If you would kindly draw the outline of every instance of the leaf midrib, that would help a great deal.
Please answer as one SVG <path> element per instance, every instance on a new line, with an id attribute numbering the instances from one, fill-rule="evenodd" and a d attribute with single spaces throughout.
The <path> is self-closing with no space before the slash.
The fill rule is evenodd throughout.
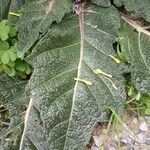
<path id="1" fill-rule="evenodd" d="M 78 16 L 79 16 L 79 20 L 80 34 L 80 55 L 79 62 L 78 66 L 77 79 L 80 78 L 81 69 L 83 57 L 84 45 L 84 17 L 83 6 L 82 4 L 78 7 L 80 7 L 79 10 L 80 8 L 80 12 Z M 79 81 L 77 80 L 75 84 L 74 91 L 73 95 L 72 106 L 70 114 L 68 129 L 67 129 L 65 142 L 64 145 L 63 150 L 65 150 L 67 138 L 69 137 L 67 137 L 69 130 L 71 121 L 73 113 L 74 105 L 76 96 L 76 92 L 78 84 Z"/>

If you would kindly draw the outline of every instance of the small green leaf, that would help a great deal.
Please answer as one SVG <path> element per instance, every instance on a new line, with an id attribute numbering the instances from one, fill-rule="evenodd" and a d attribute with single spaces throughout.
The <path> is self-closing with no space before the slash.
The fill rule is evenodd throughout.
<path id="1" fill-rule="evenodd" d="M 16 71 L 17 70 L 23 72 L 25 72 L 26 68 L 26 64 L 22 61 L 20 61 L 18 60 L 15 64 Z"/>
<path id="2" fill-rule="evenodd" d="M 15 43 L 13 47 L 12 45 L 9 50 L 16 53 L 17 51 L 17 43 Z"/>
<path id="3" fill-rule="evenodd" d="M 150 102 L 145 104 L 147 105 L 146 106 L 150 108 Z"/>
<path id="4" fill-rule="evenodd" d="M 27 64 L 26 63 L 26 68 L 25 72 L 26 74 L 30 74 L 31 72 L 30 66 Z"/>
<path id="5" fill-rule="evenodd" d="M 8 50 L 10 51 L 7 51 L 10 59 L 11 61 L 15 61 L 17 57 L 17 54 L 12 51 Z"/>
<path id="6" fill-rule="evenodd" d="M 9 61 L 9 63 L 7 65 L 11 67 L 14 67 L 15 65 L 15 64 L 13 61 Z"/>
<path id="7" fill-rule="evenodd" d="M 145 111 L 145 115 L 150 115 L 150 107 L 148 108 L 146 108 Z"/>
<path id="8" fill-rule="evenodd" d="M 8 75 L 11 77 L 15 76 L 15 69 L 14 68 L 10 68 L 11 71 Z"/>
<path id="9" fill-rule="evenodd" d="M 3 65 L 4 72 L 7 74 L 10 74 L 11 73 L 11 69 L 6 65 Z"/>
<path id="10" fill-rule="evenodd" d="M 8 42 L 4 41 L 1 42 L 0 40 L 0 51 L 5 51 L 9 49 L 9 45 Z"/>
<path id="11" fill-rule="evenodd" d="M 10 28 L 9 35 L 11 37 L 15 37 L 17 32 L 17 30 L 15 26 L 13 26 Z"/>
<path id="12" fill-rule="evenodd" d="M 126 61 L 125 55 L 124 52 L 120 52 L 119 47 L 119 43 L 117 46 L 117 53 L 119 57 L 122 61 Z"/>
<path id="13" fill-rule="evenodd" d="M 12 45 L 15 45 L 17 43 L 17 39 L 13 38 L 11 41 Z"/>
<path id="14" fill-rule="evenodd" d="M 6 65 L 3 65 L 4 72 L 10 76 L 11 77 L 15 76 L 15 69 L 16 68 L 12 67 Z"/>
<path id="15" fill-rule="evenodd" d="M 9 61 L 9 56 L 7 52 L 4 52 L 1 56 L 1 60 L 3 64 L 7 64 Z"/>
<path id="16" fill-rule="evenodd" d="M 17 74 L 21 77 L 19 78 L 26 79 L 27 78 L 26 74 L 20 73 Z"/>
<path id="17" fill-rule="evenodd" d="M 148 95 L 142 95 L 141 100 L 142 103 L 146 105 L 148 106 L 146 107 L 150 107 L 150 96 Z"/>
<path id="18" fill-rule="evenodd" d="M 130 87 L 128 92 L 128 96 L 131 96 L 133 93 L 133 91 L 131 87 Z"/>
<path id="19" fill-rule="evenodd" d="M 8 21 L 4 20 L 0 22 L 0 37 L 2 41 L 4 41 L 8 39 L 8 35 L 10 30 L 10 28 L 8 24 Z"/>
<path id="20" fill-rule="evenodd" d="M 138 102 L 139 101 L 141 97 L 141 93 L 139 92 L 138 92 L 135 98 Z"/>

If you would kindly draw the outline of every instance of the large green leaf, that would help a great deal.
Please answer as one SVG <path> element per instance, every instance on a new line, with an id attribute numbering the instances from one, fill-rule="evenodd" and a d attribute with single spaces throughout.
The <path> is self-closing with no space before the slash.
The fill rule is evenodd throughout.
<path id="1" fill-rule="evenodd" d="M 52 22 L 57 21 L 55 22 L 60 22 L 64 15 L 72 10 L 72 1 L 70 0 L 28 0 L 26 3 L 25 9 L 25 13 L 20 21 L 19 20 L 18 27 L 20 31 L 19 34 L 19 54 L 22 55 L 30 48 L 31 48 L 37 39 L 39 35 L 40 34 L 44 32 L 51 24 Z"/>
<path id="2" fill-rule="evenodd" d="M 120 42 L 122 51 L 124 52 L 128 61 L 131 65 L 132 68 L 131 69 L 132 80 L 136 88 L 137 89 L 142 92 L 144 92 L 148 94 L 150 94 L 150 46 L 149 39 L 150 41 L 150 36 L 147 35 L 143 33 L 138 33 L 134 31 L 132 31 L 134 30 L 127 25 L 125 24 L 120 28 L 119 32 Z"/>
<path id="3" fill-rule="evenodd" d="M 121 7 L 120 6 L 124 5 L 126 10 L 130 12 L 136 16 L 138 17 L 142 17 L 143 18 L 149 22 L 150 22 L 150 0 L 114 0 L 114 2 L 117 6 Z"/>
<path id="4" fill-rule="evenodd" d="M 0 0 L 0 22 L 2 19 L 6 19 L 8 16 L 9 8 L 12 0 Z"/>
<path id="5" fill-rule="evenodd" d="M 11 78 L 6 75 L 1 73 L 0 76 L 0 149 L 3 150 L 8 150 L 19 149 L 16 147 L 20 146 L 15 142 L 18 142 L 19 135 L 21 134 L 22 130 L 21 126 L 23 126 L 23 120 L 21 117 L 21 112 L 23 112 L 28 102 L 25 93 L 25 87 L 27 83 L 26 81 L 23 81 L 16 78 Z"/>
<path id="6" fill-rule="evenodd" d="M 115 34 L 120 24 L 120 20 L 117 11 L 112 7 L 106 8 L 95 6 L 85 6 L 82 14 L 81 12 L 79 16 L 72 14 L 66 16 L 60 24 L 53 24 L 46 34 L 37 44 L 33 51 L 32 55 L 28 58 L 34 67 L 34 71 L 29 82 L 30 101 L 25 121 L 25 126 L 20 145 L 20 150 L 28 149 L 35 150 L 54 150 L 52 149 L 61 150 L 82 150 L 84 146 L 89 139 L 93 128 L 98 121 L 106 121 L 108 118 L 109 112 L 106 108 L 110 106 L 114 107 L 117 111 L 121 113 L 123 109 L 123 102 L 126 97 L 124 85 L 124 81 L 120 65 L 112 58 L 117 57 L 113 47 L 113 42 L 115 42 Z M 104 72 L 100 74 L 100 70 Z"/>

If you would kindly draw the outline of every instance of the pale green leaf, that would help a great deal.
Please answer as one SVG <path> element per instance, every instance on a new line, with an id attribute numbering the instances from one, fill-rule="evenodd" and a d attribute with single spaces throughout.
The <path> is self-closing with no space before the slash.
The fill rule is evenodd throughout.
<path id="1" fill-rule="evenodd" d="M 145 113 L 145 115 L 150 115 L 150 107 L 148 108 L 146 108 Z"/>
<path id="2" fill-rule="evenodd" d="M 9 61 L 9 63 L 7 65 L 11 67 L 14 67 L 15 65 L 15 64 L 13 61 Z"/>
<path id="3" fill-rule="evenodd" d="M 10 68 L 11 72 L 8 74 L 10 77 L 14 77 L 16 73 L 15 68 L 13 67 Z"/>
<path id="4" fill-rule="evenodd" d="M 0 22 L 0 38 L 3 42 L 4 41 L 8 39 L 8 33 L 9 35 L 10 28 L 8 24 L 8 21 L 6 20 L 4 20 Z"/>
<path id="5" fill-rule="evenodd" d="M 9 56 L 9 58 L 11 61 L 15 61 L 17 57 L 17 54 L 10 50 L 7 51 L 7 52 Z"/>
<path id="6" fill-rule="evenodd" d="M 150 107 L 150 96 L 148 95 L 142 95 L 141 100 L 142 103 L 145 104 Z"/>
<path id="7" fill-rule="evenodd" d="M 3 53 L 0 57 L 1 57 L 1 61 L 3 64 L 7 64 L 9 61 L 9 56 L 7 52 L 7 51 Z"/>
<path id="8" fill-rule="evenodd" d="M 7 75 L 11 73 L 11 70 L 9 66 L 3 64 L 2 67 L 3 65 L 3 69 L 4 71 Z"/>

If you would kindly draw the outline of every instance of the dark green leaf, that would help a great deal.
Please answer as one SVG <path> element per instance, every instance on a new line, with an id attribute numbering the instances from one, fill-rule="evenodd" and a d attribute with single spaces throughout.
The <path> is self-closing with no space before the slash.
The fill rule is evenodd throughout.
<path id="1" fill-rule="evenodd" d="M 150 22 L 150 0 L 114 0 L 114 2 L 117 6 L 121 7 L 119 6 L 124 5 L 126 10 L 130 12 L 136 16 L 138 17 L 142 17 L 143 18 L 149 22 Z"/>
<path id="2" fill-rule="evenodd" d="M 27 102 L 27 98 L 25 94 L 25 91 L 26 81 L 23 81 L 16 78 L 10 78 L 5 74 L 0 74 L 0 107 L 2 107 L 2 106 L 6 109 L 7 113 L 8 114 L 6 119 L 4 118 L 2 118 L 6 120 L 2 120 L 8 123 L 8 126 L 1 124 L 0 125 L 0 149 L 3 150 L 18 150 L 19 143 L 15 141 L 20 141 L 19 133 L 20 135 L 22 131 L 22 123 L 23 119 L 21 117 L 20 113 L 24 111 L 24 109 L 26 106 Z M 3 117 L 4 117 L 5 114 L 3 114 Z M 0 114 L 1 115 L 2 115 L 1 111 Z"/>
<path id="3" fill-rule="evenodd" d="M 120 24 L 120 20 L 117 12 L 114 7 L 105 8 L 94 5 L 93 6 L 85 7 L 83 21 L 80 13 L 80 25 L 79 22 L 79 16 L 72 14 L 66 17 L 59 25 L 53 24 L 46 34 L 37 44 L 28 60 L 32 63 L 34 70 L 29 83 L 30 102 L 28 111 L 25 122 L 25 126 L 20 146 L 20 150 L 29 149 L 54 150 L 52 149 L 61 150 L 82 150 L 85 144 L 89 139 L 93 128 L 98 121 L 107 121 L 109 112 L 105 111 L 107 106 L 112 106 L 117 112 L 121 113 L 123 109 L 123 102 L 126 98 L 123 75 L 122 76 L 121 65 L 117 63 L 110 56 L 117 56 L 113 48 L 113 42 L 115 42 L 115 34 Z M 97 74 L 101 69 L 104 73 Z M 82 32 L 80 37 L 80 28 Z M 84 32 L 83 29 L 82 23 L 84 26 Z"/>
<path id="4" fill-rule="evenodd" d="M 150 96 L 148 95 L 142 95 L 141 100 L 142 103 L 148 105 L 146 104 L 150 105 Z"/>
<path id="5" fill-rule="evenodd" d="M 143 33 L 139 33 L 132 31 L 134 30 L 125 24 L 120 28 L 119 32 L 120 42 L 122 51 L 124 52 L 128 62 L 131 63 L 131 71 L 132 81 L 136 88 L 137 89 L 142 92 L 149 94 L 150 92 L 150 51 L 149 36 Z"/>
<path id="6" fill-rule="evenodd" d="M 34 44 L 37 39 L 39 35 L 39 33 L 43 33 L 54 21 L 59 22 L 60 22 L 64 15 L 69 12 L 71 11 L 72 4 L 72 0 L 38 0 L 34 1 L 26 2 L 25 13 L 19 23 L 18 28 L 20 30 L 19 35 L 19 51 L 21 56 Z"/>
<path id="7" fill-rule="evenodd" d="M 15 66 L 16 70 L 23 72 L 25 72 L 26 68 L 26 65 L 24 61 L 17 60 L 15 63 Z"/>
<path id="8" fill-rule="evenodd" d="M 0 21 L 3 19 L 7 19 L 10 5 L 12 0 L 0 0 Z"/>

